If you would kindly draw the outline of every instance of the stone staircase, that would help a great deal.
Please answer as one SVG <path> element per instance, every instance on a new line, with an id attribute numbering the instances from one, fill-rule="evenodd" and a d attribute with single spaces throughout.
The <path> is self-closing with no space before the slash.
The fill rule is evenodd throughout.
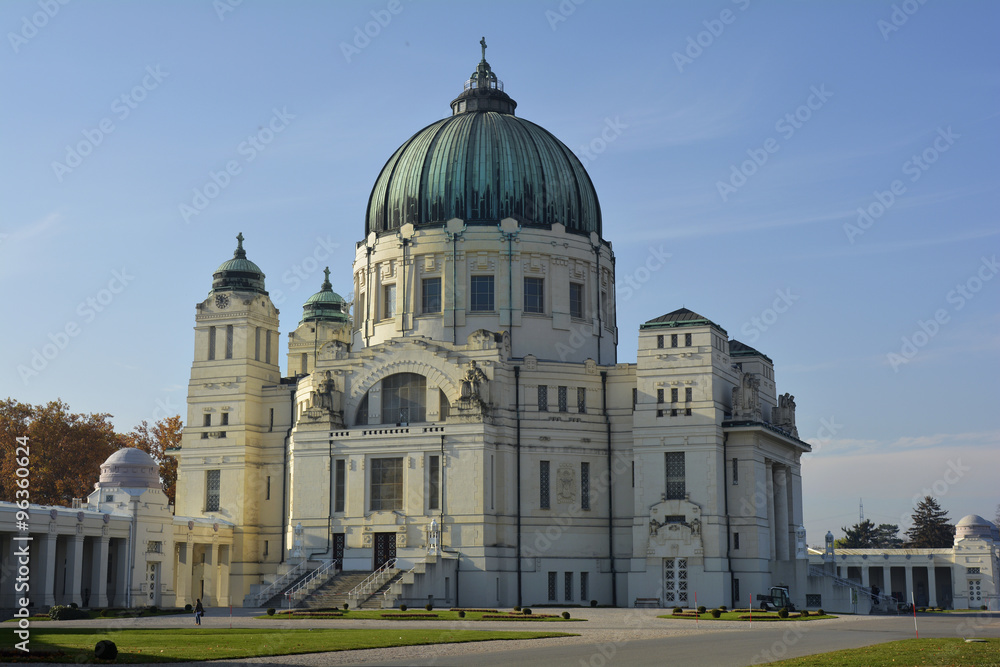
<path id="1" fill-rule="evenodd" d="M 282 586 L 283 589 L 277 593 L 261 605 L 262 608 L 272 608 L 280 609 L 287 606 L 287 600 L 285 596 L 285 591 L 295 586 L 311 574 L 311 571 L 307 570 Z"/>
<path id="2" fill-rule="evenodd" d="M 385 593 L 388 590 L 398 581 L 403 577 L 405 573 L 400 571 L 396 571 L 391 578 L 387 580 L 384 584 L 367 598 L 359 604 L 359 608 L 364 609 L 382 609 L 386 600 Z"/>
<path id="3" fill-rule="evenodd" d="M 301 608 L 312 609 L 340 607 L 349 602 L 348 593 L 365 580 L 372 573 L 364 571 L 343 571 L 318 588 L 297 606 Z"/>

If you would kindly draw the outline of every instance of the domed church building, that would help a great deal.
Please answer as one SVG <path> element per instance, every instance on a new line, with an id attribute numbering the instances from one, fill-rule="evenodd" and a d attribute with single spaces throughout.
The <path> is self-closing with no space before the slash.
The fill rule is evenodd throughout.
<path id="1" fill-rule="evenodd" d="M 543 604 L 674 605 L 742 605 L 777 582 L 790 585 L 794 602 L 804 606 L 808 564 L 802 520 L 800 457 L 811 448 L 797 436 L 794 398 L 778 395 L 770 357 L 731 338 L 717 322 L 682 307 L 640 326 L 638 361 L 618 362 L 614 252 L 604 234 L 598 193 L 579 158 L 551 132 L 515 114 L 516 105 L 484 57 L 481 61 L 451 105 L 451 115 L 416 132 L 395 151 L 375 178 L 353 264 L 353 304 L 333 292 L 329 273 L 287 337 L 287 377 L 279 369 L 279 314 L 267 293 L 264 271 L 247 258 L 254 241 L 239 236 L 234 257 L 215 270 L 208 297 L 196 306 L 194 356 L 179 467 L 176 513 L 232 524 L 232 546 L 218 553 L 229 573 L 228 589 L 216 580 L 206 589 L 177 561 L 178 604 L 203 591 L 210 604 L 262 605 L 291 589 L 281 602 L 393 606 L 403 603 L 485 607 Z M 368 585 L 344 585 L 353 572 L 374 573 Z"/>

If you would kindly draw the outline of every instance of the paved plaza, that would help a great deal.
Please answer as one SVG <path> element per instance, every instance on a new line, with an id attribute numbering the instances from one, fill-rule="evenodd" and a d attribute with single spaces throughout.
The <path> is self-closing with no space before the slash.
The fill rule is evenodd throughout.
<path id="1" fill-rule="evenodd" d="M 537 630 L 571 632 L 580 636 L 516 642 L 497 641 L 444 645 L 419 646 L 229 660 L 206 663 L 177 663 L 196 665 L 264 664 L 271 665 L 526 665 L 539 664 L 547 667 L 664 664 L 664 659 L 691 667 L 743 666 L 915 637 L 913 616 L 842 616 L 833 620 L 782 623 L 698 622 L 656 618 L 668 610 L 568 608 L 572 616 L 588 620 L 580 623 L 501 622 L 390 622 L 374 620 L 321 620 L 299 621 L 254 619 L 262 610 L 234 609 L 231 618 L 228 609 L 209 609 L 202 626 L 206 628 L 284 628 L 384 628 L 387 632 L 401 628 L 420 628 L 486 630 Z M 921 637 L 1000 638 L 1000 612 L 917 614 L 917 624 Z M 53 627 L 171 628 L 193 626 L 195 620 L 189 615 L 129 619 L 77 621 L 35 625 L 37 629 Z"/>

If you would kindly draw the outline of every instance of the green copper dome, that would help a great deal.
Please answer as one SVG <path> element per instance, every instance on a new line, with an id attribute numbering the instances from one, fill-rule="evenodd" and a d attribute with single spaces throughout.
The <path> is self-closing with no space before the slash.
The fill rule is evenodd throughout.
<path id="1" fill-rule="evenodd" d="M 257 265 L 246 258 L 246 253 L 242 245 L 244 238 L 241 232 L 237 237 L 238 245 L 233 258 L 221 264 L 213 274 L 212 291 L 232 289 L 236 290 L 258 292 L 266 295 L 264 279 L 265 275 Z"/>
<path id="2" fill-rule="evenodd" d="M 349 318 L 346 312 L 346 301 L 339 295 L 332 291 L 332 286 L 329 280 L 329 267 L 324 270 L 325 278 L 320 291 L 311 296 L 303 305 L 303 317 L 300 323 L 316 321 L 348 322 Z"/>
<path id="3" fill-rule="evenodd" d="M 503 92 L 503 86 L 486 62 L 484 56 L 461 94 L 452 103 L 453 115 L 419 130 L 392 155 L 379 175 L 371 194 L 366 219 L 366 233 L 394 230 L 409 222 L 415 225 L 436 225 L 457 217 L 469 224 L 495 223 L 510 216 L 526 226 L 549 227 L 558 222 L 574 233 L 601 233 L 601 213 L 595 189 L 583 165 L 572 151 L 544 128 L 514 115 L 515 102 Z"/>

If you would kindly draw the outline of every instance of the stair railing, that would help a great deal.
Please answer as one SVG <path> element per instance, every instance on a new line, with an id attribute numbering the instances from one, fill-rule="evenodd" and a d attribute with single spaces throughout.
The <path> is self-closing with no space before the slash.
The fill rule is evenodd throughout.
<path id="1" fill-rule="evenodd" d="M 316 569 L 312 573 L 286 592 L 286 596 L 296 601 L 296 602 L 313 590 L 316 586 L 321 577 L 326 577 L 332 568 L 334 574 L 336 574 L 337 567 L 340 563 L 339 559 L 332 559 L 326 563 L 321 567 Z"/>
<path id="2" fill-rule="evenodd" d="M 422 564 L 422 561 L 414 564 L 411 568 L 400 577 L 400 581 L 404 578 L 406 574 L 410 574 L 414 572 L 418 565 Z M 391 586 L 383 593 L 383 597 L 386 602 L 389 600 L 389 595 L 392 590 Z M 383 607 L 387 606 L 384 602 Z"/>
<path id="3" fill-rule="evenodd" d="M 253 606 L 258 607 L 278 593 L 290 582 L 296 579 L 306 568 L 307 562 L 303 560 L 290 570 L 260 591 L 252 598 Z"/>
<path id="4" fill-rule="evenodd" d="M 378 589 L 385 580 L 380 581 L 383 576 L 391 569 L 393 568 L 396 562 L 396 558 L 391 558 L 376 570 L 371 573 L 363 582 L 350 591 L 348 596 L 352 598 L 358 598 L 371 592 Z M 376 585 L 374 585 L 376 581 L 380 582 Z"/>

